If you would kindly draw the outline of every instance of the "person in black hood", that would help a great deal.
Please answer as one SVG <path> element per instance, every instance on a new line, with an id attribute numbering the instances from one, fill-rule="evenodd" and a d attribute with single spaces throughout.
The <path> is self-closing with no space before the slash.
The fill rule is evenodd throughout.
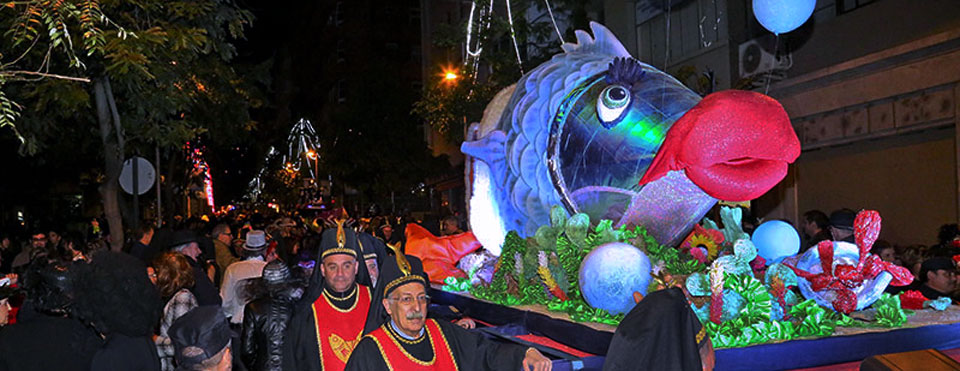
<path id="1" fill-rule="evenodd" d="M 379 273 L 379 268 L 387 255 L 386 248 L 384 241 L 369 234 L 365 233 L 358 233 L 358 243 L 362 252 L 364 264 L 365 264 L 370 287 L 375 287 Z"/>
<path id="2" fill-rule="evenodd" d="M 626 315 L 617 328 L 608 349 L 603 368 L 604 371 L 652 370 L 712 370 L 714 365 L 712 344 L 702 325 L 690 307 L 684 294 L 679 288 L 669 288 L 651 293 L 644 298 Z"/>
<path id="3" fill-rule="evenodd" d="M 49 264 L 41 261 L 30 266 L 23 278 L 23 285 L 27 293 L 27 300 L 18 314 L 18 323 L 5 327 L 0 334 L 0 371 L 13 370 L 90 370 L 91 361 L 97 351 L 103 345 L 100 337 L 90 328 L 71 316 L 74 309 L 76 279 L 74 269 L 83 269 L 83 265 L 75 264 Z"/>
<path id="4" fill-rule="evenodd" d="M 240 357 L 246 367 L 251 370 L 283 370 L 282 360 L 284 340 L 284 335 L 296 302 L 302 297 L 304 290 L 302 279 L 294 276 L 290 268 L 281 260 L 273 260 L 263 268 L 262 278 L 248 280 L 244 287 L 245 297 L 252 300 L 245 306 L 240 344 Z"/>

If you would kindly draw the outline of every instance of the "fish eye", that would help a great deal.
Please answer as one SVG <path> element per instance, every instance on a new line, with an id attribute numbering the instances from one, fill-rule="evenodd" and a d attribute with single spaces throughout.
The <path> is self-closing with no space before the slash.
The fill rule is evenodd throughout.
<path id="1" fill-rule="evenodd" d="M 602 90 L 598 97 L 597 108 L 598 115 L 602 123 L 609 128 L 606 124 L 612 123 L 619 119 L 630 103 L 631 99 L 631 94 L 629 89 L 621 85 L 610 85 Z"/>

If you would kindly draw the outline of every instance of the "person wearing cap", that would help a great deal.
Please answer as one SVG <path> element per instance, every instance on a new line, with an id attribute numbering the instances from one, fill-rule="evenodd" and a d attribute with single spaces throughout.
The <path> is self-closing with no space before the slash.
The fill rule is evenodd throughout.
<path id="1" fill-rule="evenodd" d="M 924 297 L 930 300 L 935 300 L 941 297 L 950 297 L 950 294 L 955 290 L 957 285 L 956 281 L 957 275 L 955 263 L 950 258 L 942 257 L 935 257 L 926 260 L 921 265 L 919 277 L 921 284 L 918 289 Z"/>
<path id="2" fill-rule="evenodd" d="M 374 298 L 377 305 L 371 308 L 365 328 L 367 333 L 358 344 L 346 366 L 346 370 L 404 370 L 423 369 L 450 370 L 530 370 L 543 371 L 552 369 L 551 361 L 534 348 L 525 348 L 518 345 L 494 342 L 449 322 L 430 319 L 427 315 L 429 300 L 426 290 L 429 281 L 419 259 L 396 251 L 396 258 L 385 258 Z"/>
<path id="3" fill-rule="evenodd" d="M 199 305 L 221 305 L 222 301 L 219 292 L 214 284 L 203 268 L 201 262 L 200 258 L 202 251 L 196 236 L 191 230 L 181 230 L 174 233 L 171 239 L 168 243 L 170 250 L 185 255 L 194 273 L 195 283 L 191 289 Z"/>
<path id="4" fill-rule="evenodd" d="M 360 339 L 371 303 L 371 292 L 366 267 L 362 262 L 356 234 L 344 226 L 345 220 L 338 220 L 334 228 L 329 228 L 321 235 L 319 263 L 320 269 L 315 269 L 305 296 L 296 310 L 287 329 L 287 334 L 284 344 L 284 370 L 342 370 L 354 347 Z"/>
<path id="5" fill-rule="evenodd" d="M 692 310 L 682 290 L 674 287 L 653 292 L 646 296 L 626 315 L 616 329 L 608 349 L 602 370 L 626 371 L 631 370 L 712 370 L 714 366 L 714 355 L 712 346 L 704 328 Z"/>
<path id="6" fill-rule="evenodd" d="M 266 370 L 275 371 L 283 370 L 282 357 L 283 353 L 284 335 L 296 302 L 302 297 L 304 290 L 300 278 L 295 276 L 290 268 L 282 260 L 273 260 L 264 267 L 261 278 L 253 281 L 245 287 L 245 297 L 254 298 L 245 306 L 239 352 L 244 365 L 251 370 Z"/>
<path id="7" fill-rule="evenodd" d="M 829 219 L 830 221 L 830 232 L 833 238 L 833 241 L 839 241 L 855 243 L 854 228 L 854 221 L 856 217 L 856 212 L 847 208 L 843 208 L 832 212 Z"/>
<path id="8" fill-rule="evenodd" d="M 224 316 L 219 306 L 202 306 L 194 309 L 177 319 L 170 328 L 170 336 L 175 348 L 176 370 L 195 370 L 212 371 L 231 370 L 232 356 L 230 349 L 231 334 L 228 322 Z"/>
<path id="9" fill-rule="evenodd" d="M 243 248 L 244 260 L 233 263 L 226 270 L 221 287 L 220 294 L 223 300 L 223 310 L 233 324 L 241 324 L 243 317 L 243 309 L 245 304 L 237 293 L 238 284 L 241 280 L 260 277 L 264 267 L 268 263 L 263 259 L 267 247 L 266 236 L 263 231 L 253 230 L 247 233 Z"/>

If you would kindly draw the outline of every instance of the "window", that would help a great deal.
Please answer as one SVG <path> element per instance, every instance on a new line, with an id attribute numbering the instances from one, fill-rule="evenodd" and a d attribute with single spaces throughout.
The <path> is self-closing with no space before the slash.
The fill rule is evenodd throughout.
<path id="1" fill-rule="evenodd" d="M 341 63 L 345 62 L 346 52 L 345 44 L 343 40 L 339 39 L 337 43 L 336 49 L 337 63 Z"/>

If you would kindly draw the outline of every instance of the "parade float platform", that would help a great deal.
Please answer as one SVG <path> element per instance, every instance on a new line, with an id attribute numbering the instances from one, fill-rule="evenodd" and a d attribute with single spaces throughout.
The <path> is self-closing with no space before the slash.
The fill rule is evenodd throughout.
<path id="1" fill-rule="evenodd" d="M 793 369 L 857 363 L 873 355 L 927 349 L 949 350 L 960 347 L 960 306 L 953 305 L 943 312 L 928 309 L 916 311 L 901 328 L 858 328 L 838 327 L 833 336 L 795 340 L 736 348 L 716 349 L 716 370 L 766 370 Z M 573 322 L 563 313 L 551 312 L 542 306 L 534 305 L 507 307 L 474 298 L 466 293 L 450 293 L 434 287 L 430 292 L 432 304 L 454 306 L 465 315 L 490 326 L 481 330 L 488 335 L 527 345 L 536 345 L 541 351 L 555 359 L 554 370 L 598 370 L 602 368 L 603 359 L 616 327 L 603 324 Z M 872 316 L 871 310 L 854 313 L 851 318 L 869 320 Z"/>

